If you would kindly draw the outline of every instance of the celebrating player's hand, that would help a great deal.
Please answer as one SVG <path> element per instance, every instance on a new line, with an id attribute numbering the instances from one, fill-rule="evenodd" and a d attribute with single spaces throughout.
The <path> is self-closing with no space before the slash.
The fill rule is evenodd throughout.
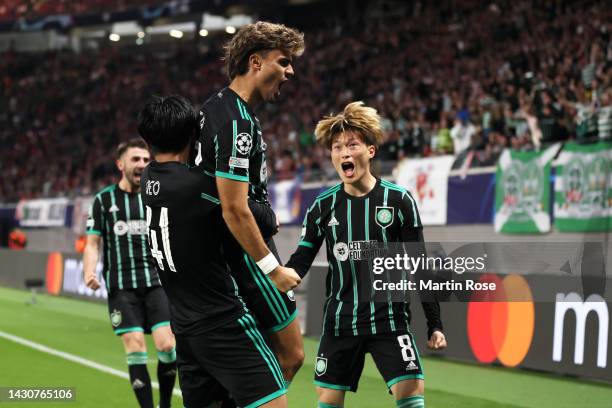
<path id="1" fill-rule="evenodd" d="M 443 349 L 447 347 L 447 343 L 445 337 L 445 336 L 441 331 L 436 330 L 432 334 L 430 338 L 427 343 L 428 348 L 432 350 L 439 350 Z"/>
<path id="2" fill-rule="evenodd" d="M 100 284 L 95 274 L 86 274 L 85 279 L 85 283 L 87 287 L 93 289 L 91 290 L 96 290 L 100 288 Z"/>
<path id="3" fill-rule="evenodd" d="M 301 283 L 301 279 L 297 273 L 293 268 L 289 268 L 281 266 L 279 266 L 268 275 L 275 285 L 277 289 L 283 292 L 286 292 L 294 288 Z"/>

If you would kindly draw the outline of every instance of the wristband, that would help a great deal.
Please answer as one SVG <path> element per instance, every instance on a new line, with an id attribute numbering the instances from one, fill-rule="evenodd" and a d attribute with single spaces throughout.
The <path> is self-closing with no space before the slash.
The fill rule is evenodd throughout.
<path id="1" fill-rule="evenodd" d="M 256 262 L 257 265 L 261 270 L 266 275 L 270 273 L 277 267 L 280 265 L 276 258 L 272 252 L 269 253 L 263 258 Z"/>

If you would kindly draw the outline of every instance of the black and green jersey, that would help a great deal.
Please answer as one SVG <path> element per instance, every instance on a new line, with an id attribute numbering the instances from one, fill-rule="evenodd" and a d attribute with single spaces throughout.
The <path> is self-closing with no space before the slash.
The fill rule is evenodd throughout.
<path id="1" fill-rule="evenodd" d="M 405 242 L 422 241 L 422 225 L 415 201 L 405 189 L 385 180 L 377 180 L 375 186 L 367 195 L 360 197 L 351 196 L 344 191 L 342 184 L 337 185 L 319 195 L 309 209 L 304 220 L 301 239 L 287 266 L 292 267 L 303 277 L 308 271 L 321 245 L 325 240 L 329 265 L 326 283 L 326 301 L 324 305 L 324 333 L 337 336 L 385 333 L 407 330 L 410 317 L 407 302 L 368 302 L 359 300 L 370 298 L 371 287 L 364 287 L 358 276 L 359 262 L 367 262 L 362 255 L 371 242 Z M 428 318 L 428 324 L 442 329 L 435 311 Z"/>
<path id="2" fill-rule="evenodd" d="M 246 310 L 238 294 L 238 288 L 229 271 L 222 246 L 232 236 L 223 220 L 216 192 L 215 178 L 202 173 L 200 169 L 175 162 L 160 163 L 153 160 L 145 169 L 141 177 L 142 193 L 145 206 L 152 256 L 155 260 L 164 289 L 169 299 L 174 334 L 197 335 L 207 332 L 236 319 L 245 314 Z"/>
<path id="3" fill-rule="evenodd" d="M 205 102 L 200 111 L 200 134 L 197 145 L 195 164 L 202 167 L 204 171 L 211 175 L 249 183 L 249 198 L 259 202 L 267 202 L 268 198 L 267 187 L 267 169 L 265 153 L 266 145 L 263 139 L 261 127 L 259 121 L 249 106 L 234 92 L 229 88 L 224 88 Z"/>
<path id="4" fill-rule="evenodd" d="M 95 197 L 91 206 L 86 226 L 86 233 L 101 235 L 103 240 L 103 254 L 104 278 L 108 290 L 117 289 L 127 289 L 158 286 L 160 285 L 159 279 L 151 259 L 147 241 L 147 228 L 144 208 L 140 193 L 129 193 L 122 191 L 116 183 L 100 191 Z"/>

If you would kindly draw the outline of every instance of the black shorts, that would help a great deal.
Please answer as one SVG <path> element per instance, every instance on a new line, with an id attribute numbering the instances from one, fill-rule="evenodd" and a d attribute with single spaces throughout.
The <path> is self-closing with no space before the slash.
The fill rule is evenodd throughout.
<path id="1" fill-rule="evenodd" d="M 170 314 L 168 301 L 164 290 L 159 285 L 154 287 L 131 289 L 113 289 L 110 293 L 108 299 L 108 308 L 112 327 L 116 335 L 121 335 L 128 332 L 133 332 L 137 331 L 149 334 L 159 327 L 170 325 Z"/>
<path id="2" fill-rule="evenodd" d="M 264 340 L 252 316 L 245 314 L 240 318 L 213 330 L 197 336 L 177 335 L 177 363 L 180 387 L 182 391 L 184 407 L 197 408 L 208 406 L 214 402 L 224 399 L 228 392 L 239 407 L 258 407 L 286 393 L 282 372 L 274 354 Z"/>
<path id="3" fill-rule="evenodd" d="M 239 288 L 239 292 L 247 307 L 257 320 L 261 328 L 267 332 L 276 332 L 282 330 L 292 322 L 297 315 L 297 310 L 294 296 L 292 291 L 288 294 L 279 291 L 271 280 L 259 268 L 254 260 L 242 250 L 241 254 L 229 260 L 231 269 Z M 280 261 L 274 241 L 270 239 L 267 244 L 276 257 Z"/>
<path id="4" fill-rule="evenodd" d="M 369 352 L 389 389 L 395 384 L 403 380 L 414 379 L 424 379 L 422 367 L 418 352 L 411 333 L 407 332 L 356 336 L 344 336 L 322 335 L 320 342 L 315 364 L 314 382 L 319 387 L 356 392 L 365 361 L 365 354 Z"/>

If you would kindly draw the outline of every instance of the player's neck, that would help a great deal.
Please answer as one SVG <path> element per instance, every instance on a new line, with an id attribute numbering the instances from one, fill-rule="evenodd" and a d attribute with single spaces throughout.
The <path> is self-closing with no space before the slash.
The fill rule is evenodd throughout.
<path id="1" fill-rule="evenodd" d="M 135 187 L 124 177 L 122 177 L 118 184 L 119 188 L 124 191 L 128 193 L 138 193 L 140 190 L 140 186 L 136 187 Z"/>
<path id="2" fill-rule="evenodd" d="M 246 74 L 242 76 L 236 76 L 232 81 L 229 86 L 230 89 L 237 94 L 253 109 L 255 107 L 261 102 L 261 99 L 258 92 L 257 92 L 253 81 L 248 78 Z"/>
<path id="3" fill-rule="evenodd" d="M 347 194 L 355 197 L 359 197 L 367 195 L 375 186 L 377 181 L 375 177 L 368 171 L 361 179 L 355 182 L 350 184 L 344 182 L 344 190 Z"/>
<path id="4" fill-rule="evenodd" d="M 178 162 L 184 164 L 188 162 L 189 156 L 189 150 L 184 151 L 179 153 L 156 153 L 154 157 L 156 162 L 160 163 L 171 162 Z"/>

